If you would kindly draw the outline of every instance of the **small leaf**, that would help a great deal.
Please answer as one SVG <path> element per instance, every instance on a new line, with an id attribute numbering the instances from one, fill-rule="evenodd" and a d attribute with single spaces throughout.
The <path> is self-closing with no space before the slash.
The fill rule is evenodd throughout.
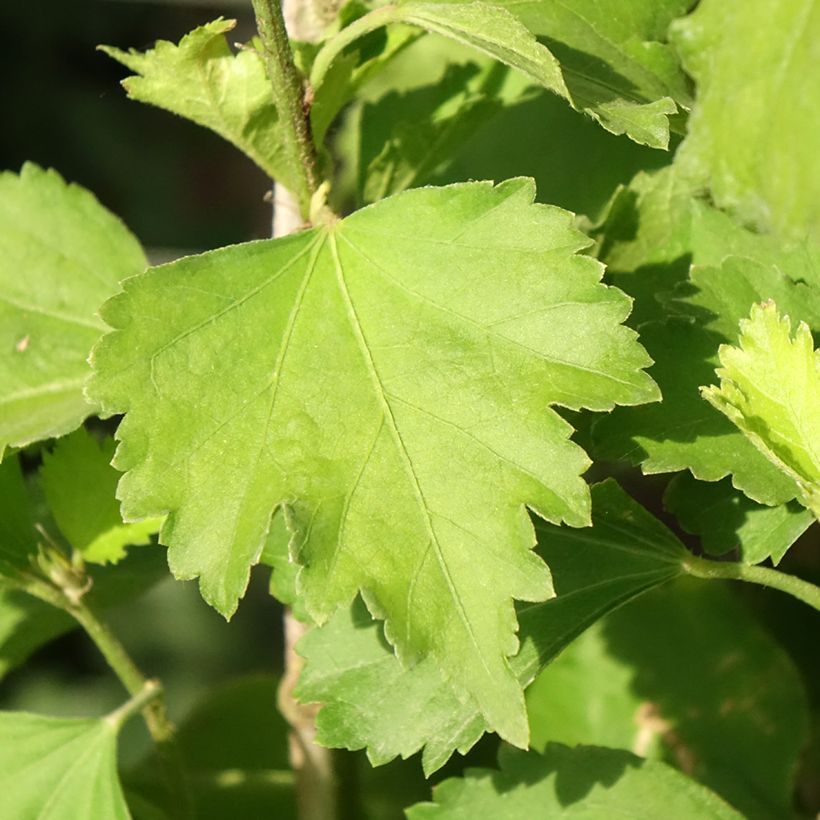
<path id="1" fill-rule="evenodd" d="M 720 349 L 719 387 L 712 386 L 701 389 L 703 396 L 729 419 L 770 462 L 798 484 L 801 502 L 820 519 L 820 383 L 820 352 L 814 350 L 812 334 L 806 323 L 800 323 L 792 339 L 789 317 L 781 318 L 774 302 L 753 305 L 749 319 L 741 320 L 738 346 L 723 345 Z"/>
<path id="2" fill-rule="evenodd" d="M 442 766 L 456 749 L 465 753 L 488 728 L 475 707 L 450 688 L 430 658 L 408 668 L 402 665 L 363 606 L 358 604 L 350 611 L 339 612 L 325 625 L 310 631 L 297 647 L 306 660 L 296 694 L 301 700 L 324 703 L 317 717 L 318 740 L 325 745 L 353 749 L 365 748 L 373 765 L 380 765 L 399 755 L 405 758 L 424 747 L 422 764 L 428 775 Z M 546 603 L 519 606 L 521 652 L 510 661 L 521 685 L 527 685 L 535 675 L 591 624 L 615 607 L 681 574 L 680 563 L 687 554 L 674 535 L 622 491 L 613 480 L 593 486 L 593 527 L 577 531 L 548 525 L 538 526 L 539 552 L 551 566 L 558 596 Z"/>
<path id="3" fill-rule="evenodd" d="M 20 446 L 71 431 L 96 410 L 83 396 L 83 386 L 89 373 L 87 360 L 90 349 L 106 327 L 96 315 L 97 308 L 118 290 L 118 281 L 141 272 L 147 264 L 138 243 L 119 220 L 102 207 L 90 193 L 75 185 L 67 185 L 57 173 L 26 163 L 18 175 L 8 172 L 0 174 L 0 391 L 0 459 L 6 446 Z"/>
<path id="4" fill-rule="evenodd" d="M 820 36 L 820 9 L 809 0 L 751 0 L 741 3 L 728 3 L 723 0 L 703 0 L 689 17 L 677 22 L 670 33 L 687 69 L 697 83 L 697 99 L 690 122 L 689 134 L 677 159 L 697 182 L 708 186 L 718 204 L 737 213 L 742 221 L 799 240 L 820 238 L 820 165 L 817 161 L 817 135 L 820 130 L 820 95 L 816 78 L 817 59 L 816 44 Z"/>
<path id="5" fill-rule="evenodd" d="M 292 556 L 303 566 L 298 582 L 308 611 L 320 623 L 363 591 L 370 610 L 387 620 L 387 634 L 406 663 L 431 655 L 503 736 L 523 745 L 527 734 L 522 692 L 506 661 L 518 648 L 513 600 L 544 600 L 552 594 L 548 569 L 530 550 L 534 540 L 524 503 L 547 519 L 585 526 L 589 512 L 585 453 L 568 439 L 571 429 L 548 405 L 602 409 L 656 399 L 656 388 L 641 370 L 648 362 L 633 333 L 621 325 L 630 305 L 618 291 L 601 286 L 599 264 L 575 253 L 588 243 L 565 211 L 533 204 L 532 181 L 512 180 L 495 187 L 482 182 L 410 191 L 357 212 L 345 220 L 278 240 L 248 244 L 178 261 L 131 280 L 125 292 L 102 309 L 114 332 L 93 353 L 96 378 L 92 391 L 110 413 L 126 411 L 115 466 L 128 471 L 119 486 L 126 518 L 170 514 L 161 533 L 177 578 L 199 577 L 203 596 L 227 616 L 234 611 L 264 544 L 273 510 L 284 503 L 296 538 Z"/>
<path id="6" fill-rule="evenodd" d="M 235 27 L 235 21 L 220 18 L 190 32 L 176 45 L 167 41 L 158 41 L 153 49 L 143 53 L 132 49 L 126 52 L 109 46 L 99 46 L 101 50 L 136 73 L 122 82 L 131 99 L 151 104 L 180 115 L 214 131 L 242 151 L 272 178 L 289 188 L 294 188 L 295 173 L 284 151 L 270 84 L 261 57 L 254 48 L 244 48 L 234 55 L 224 35 Z"/>
<path id="7" fill-rule="evenodd" d="M 123 523 L 115 495 L 119 474 L 110 464 L 115 448 L 113 440 L 96 441 L 86 430 L 80 429 L 57 443 L 53 450 L 44 454 L 40 477 L 40 481 L 47 503 L 56 523 L 71 546 L 82 554 L 85 560 L 95 563 L 115 563 L 124 557 L 127 545 L 142 545 L 150 543 L 150 537 L 159 530 L 161 520 L 155 518 L 129 524 Z"/>
<path id="8" fill-rule="evenodd" d="M 712 789 L 750 819 L 790 816 L 795 774 L 808 733 L 810 721 L 807 698 L 799 672 L 786 652 L 750 614 L 729 586 L 684 578 L 652 591 L 612 613 L 579 638 L 544 671 L 526 692 L 534 747 L 540 749 L 552 740 L 571 745 L 597 742 L 627 749 L 642 756 L 665 761 Z"/>
<path id="9" fill-rule="evenodd" d="M 4 813 L 9 817 L 45 820 L 62 820 L 66 818 L 104 818 L 114 820 L 128 820 L 130 816 L 117 774 L 116 725 L 105 719 L 72 719 L 54 718 L 24 713 L 0 713 L 0 785 Z"/>
<path id="10" fill-rule="evenodd" d="M 550 744 L 542 755 L 503 748 L 499 756 L 500 770 L 468 769 L 465 777 L 448 779 L 433 789 L 434 803 L 418 804 L 407 811 L 408 820 L 466 820 L 473 817 L 502 817 L 506 820 L 529 820 L 536 817 L 673 817 L 677 820 L 740 820 L 741 816 L 714 794 L 663 763 L 643 760 L 626 751 L 582 745 L 573 749 L 557 744 Z"/>
<path id="11" fill-rule="evenodd" d="M 700 537 L 704 550 L 711 555 L 722 555 L 737 548 L 742 563 L 755 564 L 770 558 L 776 566 L 790 547 L 814 521 L 812 514 L 795 501 L 772 507 L 761 506 L 734 489 L 728 479 L 717 483 L 699 482 L 686 473 L 676 476 L 669 484 L 664 497 L 664 506 L 674 514 L 685 530 Z"/>

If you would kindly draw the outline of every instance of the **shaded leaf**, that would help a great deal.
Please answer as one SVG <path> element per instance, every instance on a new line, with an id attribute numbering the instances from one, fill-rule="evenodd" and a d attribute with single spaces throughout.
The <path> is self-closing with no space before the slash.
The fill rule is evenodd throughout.
<path id="1" fill-rule="evenodd" d="M 657 389 L 641 370 L 648 362 L 632 332 L 620 325 L 630 306 L 620 292 L 601 286 L 599 263 L 575 253 L 587 244 L 565 211 L 533 204 L 533 183 L 517 179 L 498 186 L 476 183 L 410 191 L 358 212 L 343 221 L 278 240 L 248 244 L 178 261 L 131 280 L 124 294 L 104 306 L 103 317 L 115 329 L 93 355 L 96 377 L 92 391 L 110 413 L 126 411 L 115 467 L 129 471 L 119 484 L 126 519 L 169 514 L 161 534 L 178 578 L 199 577 L 204 596 L 226 615 L 233 612 L 261 553 L 274 509 L 282 504 L 296 538 L 292 551 L 302 568 L 298 583 L 309 613 L 321 622 L 363 590 L 370 610 L 387 620 L 387 635 L 407 664 L 429 655 L 475 701 L 493 729 L 522 745 L 527 735 L 522 692 L 505 659 L 518 650 L 513 600 L 545 600 L 552 591 L 548 567 L 529 550 L 534 540 L 524 503 L 546 519 L 582 526 L 589 522 L 584 452 L 567 439 L 571 429 L 548 405 L 602 409 L 655 399 Z"/>
<path id="2" fill-rule="evenodd" d="M 534 747 L 541 748 L 550 740 L 571 744 L 603 743 L 667 762 L 709 787 L 749 818 L 775 818 L 790 815 L 795 770 L 807 736 L 809 718 L 807 701 L 799 673 L 784 650 L 755 621 L 730 588 L 682 578 L 615 611 L 573 643 L 528 689 L 527 698 Z"/>
<path id="3" fill-rule="evenodd" d="M 468 769 L 465 778 L 445 780 L 434 789 L 435 803 L 418 804 L 407 812 L 408 820 L 466 820 L 478 816 L 502 817 L 506 820 L 529 820 L 534 817 L 560 816 L 565 817 L 604 818 L 619 816 L 634 818 L 671 817 L 695 820 L 718 818 L 738 820 L 741 816 L 714 794 L 663 763 L 643 760 L 626 751 L 589 746 L 570 748 L 552 743 L 542 755 L 504 748 L 499 756 L 500 770 Z"/>
<path id="4" fill-rule="evenodd" d="M 151 535 L 159 531 L 161 519 L 150 519 L 130 524 L 123 523 L 115 493 L 120 475 L 110 464 L 116 446 L 111 438 L 100 442 L 82 428 L 66 438 L 61 439 L 52 450 L 44 453 L 40 481 L 50 512 L 68 543 L 88 561 L 96 563 L 115 563 L 124 557 L 126 546 L 149 544 Z"/>
<path id="5" fill-rule="evenodd" d="M 106 326 L 95 314 L 100 304 L 118 290 L 118 281 L 141 272 L 147 264 L 139 245 L 127 229 L 88 192 L 76 185 L 67 185 L 58 174 L 27 163 L 18 175 L 10 172 L 0 174 L 0 348 L 0 458 L 7 446 L 20 446 L 71 431 L 96 410 L 83 396 L 83 386 L 89 373 L 87 362 L 89 351 Z"/>
<path id="6" fill-rule="evenodd" d="M 737 549 L 740 562 L 755 564 L 771 558 L 776 566 L 788 549 L 806 530 L 814 520 L 812 514 L 795 501 L 772 507 L 760 506 L 733 488 L 728 479 L 717 483 L 698 482 L 687 473 L 678 475 L 670 482 L 664 497 L 664 505 L 675 516 L 686 531 L 699 536 L 704 550 L 712 555 L 721 555 Z"/>

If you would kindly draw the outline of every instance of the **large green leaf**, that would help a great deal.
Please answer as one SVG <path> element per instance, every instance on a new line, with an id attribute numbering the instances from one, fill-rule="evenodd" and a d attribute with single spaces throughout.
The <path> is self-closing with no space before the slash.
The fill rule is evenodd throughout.
<path id="1" fill-rule="evenodd" d="M 147 263 L 137 242 L 119 220 L 102 207 L 91 194 L 78 186 L 66 184 L 55 171 L 46 171 L 27 163 L 18 175 L 9 172 L 0 174 L 0 342 L 5 352 L 0 363 L 0 459 L 6 446 L 21 446 L 37 440 L 63 434 L 78 426 L 94 409 L 83 396 L 83 386 L 89 373 L 86 358 L 105 326 L 95 314 L 100 304 L 117 291 L 119 280 L 143 271 Z"/>
<path id="2" fill-rule="evenodd" d="M 254 48 L 244 48 L 234 55 L 224 35 L 235 27 L 235 21 L 220 18 L 190 32 L 176 45 L 167 41 L 158 41 L 153 49 L 143 53 L 132 49 L 126 52 L 109 46 L 100 46 L 101 50 L 137 74 L 122 81 L 130 98 L 160 107 L 214 131 L 246 154 L 271 177 L 292 189 L 295 177 L 284 150 L 270 83 L 261 57 Z"/>
<path id="3" fill-rule="evenodd" d="M 744 563 L 755 564 L 770 558 L 777 565 L 789 548 L 815 520 L 812 514 L 795 501 L 771 507 L 761 506 L 734 489 L 728 479 L 715 483 L 699 482 L 687 473 L 680 473 L 669 483 L 664 498 L 664 506 L 676 516 L 681 525 L 686 531 L 699 536 L 704 550 L 711 555 L 721 555 L 737 549 L 739 560 Z"/>
<path id="4" fill-rule="evenodd" d="M 115 494 L 119 474 L 110 464 L 115 448 L 113 440 L 109 439 L 99 442 L 82 428 L 57 443 L 53 450 L 44 454 L 40 477 L 40 482 L 51 514 L 69 544 L 81 554 L 85 560 L 97 563 L 117 562 L 124 556 L 127 545 L 148 545 L 152 534 L 158 532 L 161 523 L 160 519 L 149 519 L 130 524 L 123 523 Z"/>
<path id="5" fill-rule="evenodd" d="M 468 769 L 464 779 L 450 778 L 434 788 L 435 803 L 418 804 L 407 812 L 408 820 L 469 820 L 476 817 L 491 817 L 506 820 L 528 820 L 539 817 L 578 817 L 600 820 L 615 817 L 642 819 L 669 817 L 678 820 L 738 820 L 741 816 L 714 794 L 663 763 L 643 760 L 626 751 L 586 746 L 573 749 L 552 743 L 542 755 L 504 748 L 499 756 L 500 770 Z"/>
<path id="6" fill-rule="evenodd" d="M 584 527 L 589 519 L 585 453 L 568 439 L 571 429 L 548 405 L 603 409 L 655 399 L 656 387 L 640 369 L 648 362 L 633 333 L 620 324 L 630 308 L 622 293 L 599 284 L 599 264 L 574 252 L 587 244 L 565 211 L 533 204 L 533 183 L 515 179 L 499 186 L 477 183 L 410 191 L 358 212 L 345 220 L 278 240 L 243 245 L 179 261 L 130 280 L 124 293 L 103 307 L 104 318 L 116 330 L 93 353 L 96 376 L 91 392 L 109 413 L 127 411 L 115 465 L 128 472 L 119 485 L 126 519 L 170 514 L 161 532 L 177 577 L 197 577 L 205 598 L 226 615 L 233 612 L 262 549 L 273 510 L 283 504 L 295 533 L 294 556 L 303 567 L 298 581 L 308 610 L 320 622 L 362 590 L 371 612 L 387 619 L 388 636 L 407 663 L 431 654 L 502 735 L 522 745 L 528 738 L 522 693 L 506 659 L 518 649 L 513 599 L 544 600 L 553 594 L 548 568 L 530 551 L 534 538 L 524 503 L 546 519 Z"/>
<path id="7" fill-rule="evenodd" d="M 310 632 L 297 647 L 306 660 L 296 695 L 303 701 L 318 701 L 324 705 L 317 717 L 318 740 L 326 745 L 354 749 L 365 748 L 373 765 L 380 765 L 399 755 L 406 757 L 423 748 L 423 766 L 428 775 L 443 765 L 456 748 L 465 753 L 488 728 L 475 707 L 453 691 L 430 658 L 409 667 L 402 665 L 363 606 L 337 613 L 327 624 Z M 587 627 L 612 609 L 681 573 L 681 562 L 688 553 L 671 533 L 611 481 L 593 487 L 593 527 L 578 531 L 544 524 L 538 527 L 538 552 L 551 565 L 558 596 L 546 603 L 519 606 L 522 650 L 510 663 L 523 686 Z"/>
<path id="8" fill-rule="evenodd" d="M 624 748 L 641 755 L 665 760 L 714 790 L 749 818 L 772 818 L 789 816 L 796 768 L 806 738 L 809 719 L 807 700 L 798 671 L 787 654 L 752 617 L 730 588 L 683 578 L 619 608 L 577 640 L 538 677 L 526 693 L 534 748 L 542 748 L 552 740 L 569 745 L 595 743 Z"/>
<path id="9" fill-rule="evenodd" d="M 690 122 L 689 135 L 681 151 L 681 162 L 694 179 L 710 187 L 718 204 L 736 211 L 742 219 L 784 235 L 820 238 L 820 165 L 817 161 L 817 135 L 820 130 L 820 91 L 816 82 L 817 58 L 816 44 L 820 38 L 820 10 L 812 0 L 704 0 L 691 16 L 675 24 L 673 38 L 687 68 L 697 82 L 697 100 Z"/>
<path id="10" fill-rule="evenodd" d="M 104 818 L 112 820 L 128 820 L 130 816 L 117 774 L 116 747 L 117 725 L 108 719 L 68 719 L 45 717 L 33 714 L 0 712 L 0 790 L 4 814 L 10 818 L 37 818 L 41 820 L 64 820 L 68 818 Z"/>
<path id="11" fill-rule="evenodd" d="M 809 325 L 800 322 L 792 339 L 790 318 L 781 318 L 773 301 L 753 305 L 750 317 L 741 321 L 738 346 L 724 345 L 720 347 L 720 385 L 703 388 L 703 396 L 727 417 L 767 459 L 798 485 L 800 501 L 820 519 L 820 352 L 815 351 Z"/>
<path id="12" fill-rule="evenodd" d="M 682 316 L 672 321 L 651 323 L 641 326 L 642 340 L 656 362 L 651 371 L 663 391 L 664 401 L 655 407 L 614 412 L 596 424 L 596 453 L 605 458 L 626 459 L 640 465 L 645 473 L 658 473 L 689 469 L 699 480 L 716 481 L 731 474 L 734 485 L 755 500 L 765 504 L 780 504 L 798 495 L 797 483 L 774 466 L 727 420 L 700 398 L 699 387 L 711 380 L 720 344 L 737 339 L 737 322 L 748 314 L 751 304 L 773 298 L 794 316 L 820 329 L 820 292 L 796 280 L 815 257 L 783 257 L 778 267 L 739 257 L 729 257 L 718 267 L 693 269 L 686 289 L 673 305 Z"/>

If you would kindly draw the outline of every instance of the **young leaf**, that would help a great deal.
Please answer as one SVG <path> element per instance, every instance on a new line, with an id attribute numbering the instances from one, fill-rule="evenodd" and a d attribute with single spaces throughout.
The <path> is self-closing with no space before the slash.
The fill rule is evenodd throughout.
<path id="1" fill-rule="evenodd" d="M 737 323 L 755 302 L 773 298 L 786 307 L 792 315 L 820 328 L 820 293 L 796 282 L 803 267 L 796 266 L 797 257 L 776 268 L 746 259 L 728 257 L 719 268 L 697 268 L 692 271 L 688 288 L 693 293 L 680 295 L 675 307 L 683 317 L 667 322 L 642 325 L 642 339 L 656 362 L 652 371 L 664 394 L 664 402 L 657 407 L 615 412 L 598 422 L 595 428 L 596 453 L 605 458 L 625 459 L 640 464 L 644 473 L 658 473 L 689 469 L 696 478 L 714 482 L 731 474 L 734 486 L 756 501 L 770 505 L 782 504 L 799 494 L 795 481 L 764 458 L 733 425 L 716 413 L 700 398 L 698 388 L 712 377 L 720 344 L 737 339 Z"/>
<path id="2" fill-rule="evenodd" d="M 70 431 L 95 411 L 81 392 L 89 371 L 86 361 L 91 348 L 106 326 L 95 315 L 101 303 L 116 292 L 120 280 L 143 271 L 147 264 L 138 243 L 119 220 L 102 207 L 90 193 L 75 185 L 67 185 L 55 171 L 45 171 L 30 163 L 23 166 L 19 175 L 8 172 L 0 174 L 0 343 L 4 352 L 0 365 L 0 459 L 6 446 L 21 446 Z"/>
<path id="3" fill-rule="evenodd" d="M 740 820 L 741 816 L 716 795 L 663 763 L 643 760 L 626 751 L 588 746 L 570 748 L 552 743 L 542 755 L 504 748 L 499 755 L 500 771 L 484 769 L 468 769 L 465 777 L 448 779 L 433 789 L 434 803 L 418 804 L 407 811 L 408 820 L 466 820 L 473 817 L 502 817 L 506 820 L 528 820 L 535 817 L 673 817 L 677 820 Z"/>
<path id="4" fill-rule="evenodd" d="M 323 703 L 317 718 L 318 740 L 325 745 L 353 749 L 365 748 L 373 765 L 382 765 L 400 754 L 404 758 L 423 748 L 422 766 L 428 775 L 440 768 L 456 749 L 465 753 L 488 728 L 477 709 L 449 686 L 430 657 L 410 667 L 403 666 L 383 637 L 382 629 L 358 603 L 351 611 L 340 611 L 326 624 L 309 632 L 297 647 L 306 660 L 296 694 L 301 700 Z M 624 493 L 613 480 L 592 487 L 593 527 L 578 531 L 543 524 L 538 526 L 538 551 L 552 569 L 558 596 L 545 603 L 518 607 L 522 650 L 510 664 L 522 685 L 527 685 L 535 675 L 592 623 L 619 605 L 679 575 L 686 552 L 673 534 Z"/>
<path id="5" fill-rule="evenodd" d="M 703 0 L 692 15 L 676 24 L 671 33 L 687 69 L 697 81 L 697 101 L 690 121 L 689 136 L 682 147 L 680 161 L 698 181 L 709 186 L 719 206 L 737 211 L 743 220 L 786 236 L 820 238 L 820 165 L 817 161 L 817 134 L 820 129 L 820 97 L 816 80 L 816 44 L 820 36 L 820 10 L 809 0 L 751 0 L 742 3 Z"/>
<path id="6" fill-rule="evenodd" d="M 738 346 L 722 345 L 719 354 L 722 367 L 716 371 L 721 383 L 719 387 L 713 386 L 702 388 L 703 396 L 727 417 L 769 461 L 798 484 L 801 502 L 820 518 L 820 353 L 814 350 L 812 334 L 806 323 L 799 323 L 793 339 L 789 317 L 781 318 L 774 302 L 753 305 L 750 317 L 741 321 Z"/>
<path id="7" fill-rule="evenodd" d="M 770 557 L 776 566 L 790 547 L 814 521 L 812 514 L 795 501 L 772 507 L 761 506 L 734 489 L 728 479 L 717 483 L 699 482 L 687 473 L 681 473 L 671 481 L 664 495 L 664 505 L 675 516 L 686 531 L 699 536 L 704 550 L 711 555 L 722 555 L 737 548 L 740 561 L 750 564 L 760 563 Z"/>
<path id="8" fill-rule="evenodd" d="M 290 188 L 294 187 L 294 170 L 289 167 L 279 130 L 278 117 L 263 61 L 254 48 L 244 48 L 234 55 L 224 35 L 235 27 L 235 21 L 220 18 L 190 32 L 176 45 L 167 41 L 158 41 L 153 49 L 143 53 L 132 49 L 126 52 L 109 46 L 99 46 L 101 50 L 136 73 L 122 82 L 131 99 L 151 104 L 185 117 L 202 126 L 211 129 L 242 151 L 272 178 Z"/>
<path id="9" fill-rule="evenodd" d="M 57 525 L 71 546 L 82 554 L 85 560 L 95 563 L 115 563 L 124 557 L 126 546 L 149 544 L 151 535 L 159 531 L 161 520 L 156 518 L 129 524 L 123 523 L 115 495 L 119 474 L 110 464 L 115 448 L 114 440 L 97 441 L 83 428 L 57 443 L 53 450 L 44 454 L 40 477 L 40 481 L 47 503 Z"/>
<path id="10" fill-rule="evenodd" d="M 795 772 L 808 734 L 809 716 L 807 699 L 798 669 L 789 657 L 726 585 L 706 584 L 687 577 L 651 592 L 610 614 L 581 637 L 545 669 L 526 693 L 534 748 L 541 749 L 551 740 L 571 745 L 598 742 L 672 764 L 720 795 L 749 818 L 782 817 L 790 815 Z"/>
<path id="11" fill-rule="evenodd" d="M 518 744 L 527 742 L 523 697 L 505 658 L 517 651 L 513 599 L 544 600 L 552 594 L 549 571 L 530 550 L 534 538 L 523 504 L 550 521 L 588 524 L 588 490 L 580 475 L 588 465 L 583 451 L 567 439 L 571 429 L 548 405 L 599 409 L 656 399 L 656 387 L 641 370 L 648 362 L 633 333 L 620 324 L 630 308 L 622 294 L 599 284 L 599 264 L 575 252 L 587 244 L 565 211 L 533 204 L 532 182 L 513 180 L 494 187 L 486 182 L 410 191 L 357 212 L 344 220 L 278 240 L 241 245 L 173 263 L 131 280 L 124 294 L 104 306 L 104 319 L 115 329 L 93 355 L 96 378 L 91 391 L 109 413 L 127 411 L 115 466 L 128 471 L 119 488 L 128 518 L 170 514 L 162 531 L 177 577 L 197 577 L 205 598 L 227 615 L 233 612 L 264 543 L 273 509 L 284 503 L 296 541 L 293 555 L 303 566 L 299 581 L 308 611 L 320 622 L 362 590 L 371 611 L 387 620 L 387 635 L 407 664 L 428 654 L 476 702 L 492 727 Z"/>
<path id="12" fill-rule="evenodd" d="M 0 786 L 4 811 L 9 817 L 54 820 L 65 818 L 109 818 L 113 820 L 129 820 L 130 816 L 117 774 L 116 725 L 107 719 L 70 719 L 46 717 L 32 714 L 4 712 L 0 714 Z"/>

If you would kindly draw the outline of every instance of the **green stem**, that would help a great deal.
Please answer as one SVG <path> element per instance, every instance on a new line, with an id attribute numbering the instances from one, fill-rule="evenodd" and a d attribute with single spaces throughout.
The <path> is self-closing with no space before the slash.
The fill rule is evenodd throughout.
<path id="1" fill-rule="evenodd" d="M 175 727 L 168 717 L 159 682 L 150 680 L 140 671 L 123 646 L 110 629 L 81 598 L 69 597 L 60 589 L 47 582 L 33 576 L 27 576 L 15 584 L 29 594 L 66 612 L 80 624 L 96 646 L 131 697 L 125 707 L 130 709 L 126 717 L 137 708 L 141 710 L 161 762 L 169 792 L 179 801 L 181 817 L 191 817 L 191 801 L 183 764 L 175 736 Z"/>
<path id="2" fill-rule="evenodd" d="M 296 174 L 297 186 L 295 192 L 303 219 L 308 220 L 310 212 L 310 201 L 320 184 L 316 152 L 310 129 L 309 114 L 302 77 L 295 64 L 286 29 L 280 0 L 252 0 L 269 77 L 271 81 L 274 102 L 282 125 L 282 140 Z"/>
<path id="3" fill-rule="evenodd" d="M 107 715 L 104 719 L 118 729 L 135 714 L 141 711 L 149 704 L 160 697 L 163 691 L 161 683 L 157 680 L 147 680 L 141 690 L 122 705 Z"/>
<path id="4" fill-rule="evenodd" d="M 790 595 L 820 611 L 820 588 L 797 577 L 766 567 L 749 565 L 733 562 L 719 562 L 691 556 L 683 563 L 683 568 L 695 578 L 739 580 L 777 589 Z"/>

